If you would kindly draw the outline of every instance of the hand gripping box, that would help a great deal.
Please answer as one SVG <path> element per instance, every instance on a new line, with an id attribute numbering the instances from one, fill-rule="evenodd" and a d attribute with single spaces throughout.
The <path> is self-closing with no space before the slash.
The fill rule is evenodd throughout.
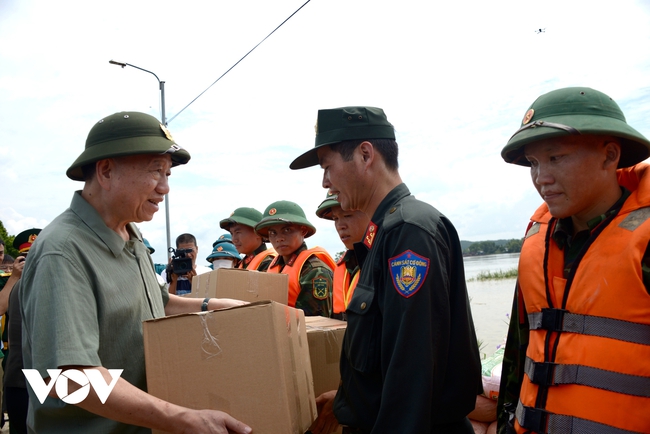
<path id="1" fill-rule="evenodd" d="M 143 325 L 148 393 L 173 403 L 195 409 L 209 408 L 223 411 L 251 426 L 255 434 L 303 434 L 317 416 L 304 316 L 302 311 L 271 301 L 266 301 L 228 309 L 177 315 L 145 321 Z"/>
<path id="2" fill-rule="evenodd" d="M 288 275 L 284 274 L 269 273 L 239 269 L 220 268 L 216 270 L 193 277 L 191 293 L 187 296 L 198 298 L 214 297 L 223 298 L 230 298 L 252 302 L 269 300 L 288 305 Z"/>

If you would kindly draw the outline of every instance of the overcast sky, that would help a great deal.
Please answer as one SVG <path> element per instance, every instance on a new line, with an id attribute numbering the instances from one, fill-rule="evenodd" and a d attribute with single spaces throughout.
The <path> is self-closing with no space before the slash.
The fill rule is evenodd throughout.
<path id="1" fill-rule="evenodd" d="M 302 0 L 183 0 L 114 0 L 110 2 L 29 0 L 0 0 L 0 218 L 11 235 L 31 227 L 44 227 L 69 206 L 73 192 L 83 185 L 64 176 L 67 168 L 83 150 L 87 133 L 100 118 L 121 111 L 142 111 L 160 118 L 160 93 L 156 79 L 146 72 L 108 64 L 111 59 L 149 69 L 165 82 L 166 112 L 173 138 L 193 155 L 189 164 L 172 170 L 170 200 L 172 241 L 181 232 L 196 234 L 202 260 L 210 253 L 212 244 L 223 232 L 217 224 L 237 207 L 250 206 L 262 211 L 274 200 L 292 200 L 301 205 L 318 232 L 306 242 L 310 246 L 321 245 L 333 254 L 344 249 L 331 222 L 318 219 L 313 213 L 325 196 L 318 167 L 293 172 L 287 167 L 296 156 L 313 146 L 317 109 L 364 104 L 383 108 L 396 129 L 400 152 L 400 174 L 416 197 L 435 206 L 453 221 L 462 240 L 521 238 L 530 216 L 540 202 L 525 168 L 504 164 L 499 152 L 516 129 L 530 104 L 541 94 L 565 86 L 588 86 L 605 92 L 618 102 L 632 127 L 650 137 L 650 7 L 648 1 L 548 0 L 543 2 L 459 0 L 455 1 L 313 0 L 186 110 L 174 116 L 306 1 Z M 165 215 L 163 207 L 152 221 L 138 225 L 156 250 L 154 261 L 165 262 Z"/>

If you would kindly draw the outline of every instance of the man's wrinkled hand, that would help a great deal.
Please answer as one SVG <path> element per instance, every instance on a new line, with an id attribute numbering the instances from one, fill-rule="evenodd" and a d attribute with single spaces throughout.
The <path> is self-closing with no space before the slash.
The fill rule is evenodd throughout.
<path id="1" fill-rule="evenodd" d="M 311 434 L 328 434 L 333 432 L 340 426 L 333 412 L 333 404 L 337 391 L 333 390 L 324 393 L 317 397 L 316 401 L 318 413 L 318 417 L 310 427 Z"/>
<path id="2" fill-rule="evenodd" d="M 186 423 L 186 428 L 181 432 L 195 434 L 193 433 L 227 434 L 231 433 L 242 434 L 248 434 L 253 431 L 250 427 L 234 418 L 228 414 L 217 410 L 192 410 L 188 416 L 184 418 Z"/>

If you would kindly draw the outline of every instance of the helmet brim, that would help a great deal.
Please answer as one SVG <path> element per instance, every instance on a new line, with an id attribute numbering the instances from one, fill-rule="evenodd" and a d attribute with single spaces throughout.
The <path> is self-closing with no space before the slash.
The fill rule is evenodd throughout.
<path id="1" fill-rule="evenodd" d="M 541 120 L 545 122 L 566 125 L 572 127 L 582 135 L 599 135 L 615 137 L 621 139 L 621 155 L 618 167 L 620 168 L 632 166 L 644 160 L 650 156 L 650 142 L 641 134 L 625 122 L 615 118 L 605 116 L 585 115 L 563 115 L 546 117 Z M 524 146 L 538 141 L 569 136 L 569 132 L 557 128 L 541 126 L 537 126 L 519 131 L 513 135 L 501 152 L 501 156 L 506 162 L 529 167 L 530 163 L 526 159 L 524 155 Z"/>

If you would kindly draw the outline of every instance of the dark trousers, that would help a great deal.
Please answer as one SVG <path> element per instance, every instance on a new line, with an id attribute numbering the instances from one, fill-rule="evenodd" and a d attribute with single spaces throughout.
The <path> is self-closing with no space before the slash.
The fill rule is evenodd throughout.
<path id="1" fill-rule="evenodd" d="M 474 434 L 474 430 L 468 418 L 465 418 L 459 421 L 450 423 L 449 424 L 435 425 L 432 430 L 430 434 Z M 348 427 L 343 427 L 342 434 L 367 434 L 370 432 L 364 430 Z"/>
<path id="2" fill-rule="evenodd" d="M 10 434 L 26 434 L 27 432 L 26 424 L 29 399 L 27 389 L 18 387 L 5 387 L 5 397 L 9 419 Z"/>

